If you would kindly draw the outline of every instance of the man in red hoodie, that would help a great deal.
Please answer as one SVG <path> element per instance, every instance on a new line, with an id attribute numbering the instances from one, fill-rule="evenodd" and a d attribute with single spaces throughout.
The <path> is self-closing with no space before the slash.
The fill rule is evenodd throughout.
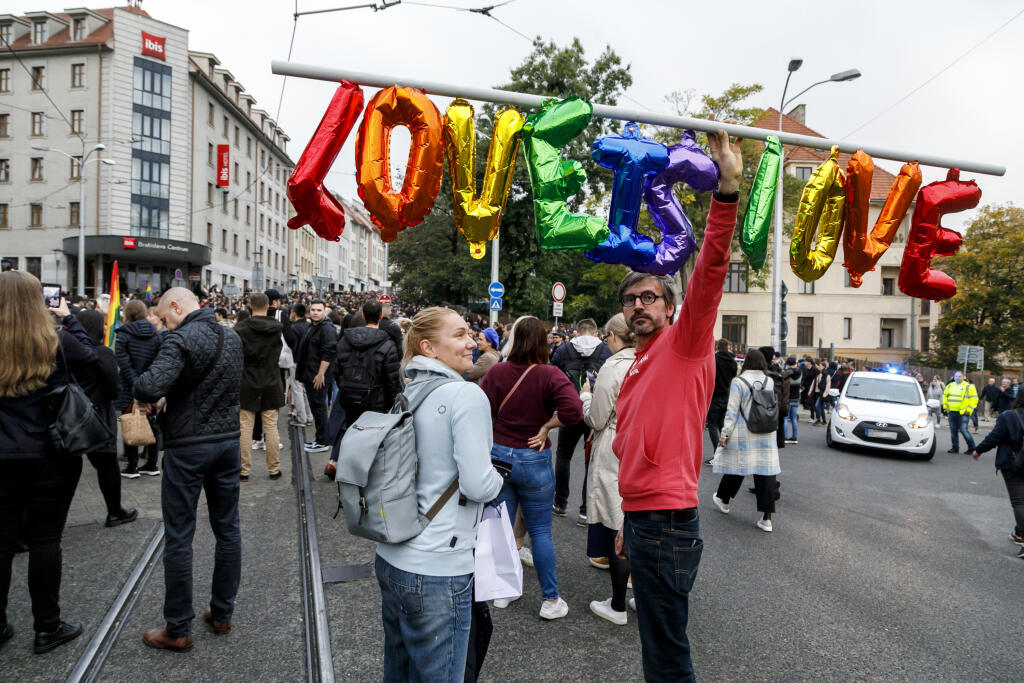
<path id="1" fill-rule="evenodd" d="M 688 601 L 704 546 L 699 533 L 697 488 L 702 460 L 702 435 L 715 381 L 714 327 L 730 257 L 743 164 L 738 143 L 731 145 L 724 130 L 708 136 L 712 156 L 720 171 L 719 188 L 714 194 L 700 251 L 681 307 L 670 278 L 634 272 L 625 277 L 619 287 L 619 302 L 637 340 L 636 359 L 625 377 L 617 402 L 618 431 L 612 446 L 620 462 L 619 484 L 625 521 L 618 545 L 623 542 L 630 562 L 642 647 L 644 672 L 646 681 L 691 681 L 694 677 L 687 634 Z M 671 322 L 678 308 L 678 320 Z"/>

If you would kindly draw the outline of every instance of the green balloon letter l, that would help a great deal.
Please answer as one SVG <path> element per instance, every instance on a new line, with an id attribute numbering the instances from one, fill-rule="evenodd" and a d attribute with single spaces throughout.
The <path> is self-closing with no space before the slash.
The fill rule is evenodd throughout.
<path id="1" fill-rule="evenodd" d="M 552 99 L 545 101 L 541 110 L 528 116 L 522 132 L 523 145 L 532 188 L 538 238 L 541 248 L 559 250 L 580 250 L 591 249 L 605 240 L 610 233 L 604 219 L 586 215 L 570 213 L 565 201 L 578 192 L 587 177 L 579 161 L 562 161 L 560 150 L 586 128 L 592 116 L 593 105 L 574 96 L 560 101 Z"/>

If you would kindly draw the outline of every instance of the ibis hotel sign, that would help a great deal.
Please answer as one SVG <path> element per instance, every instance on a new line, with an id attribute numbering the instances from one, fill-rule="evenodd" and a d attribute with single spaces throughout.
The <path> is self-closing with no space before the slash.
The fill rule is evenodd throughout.
<path id="1" fill-rule="evenodd" d="M 141 32 L 142 40 L 142 45 L 141 54 L 145 56 L 151 56 L 166 62 L 165 49 L 166 38 L 153 35 L 143 31 Z"/>

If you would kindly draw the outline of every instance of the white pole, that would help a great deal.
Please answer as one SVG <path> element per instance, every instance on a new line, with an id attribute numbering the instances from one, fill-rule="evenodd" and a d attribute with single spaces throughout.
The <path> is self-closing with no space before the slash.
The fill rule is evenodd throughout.
<path id="1" fill-rule="evenodd" d="M 705 132 L 724 130 L 733 136 L 749 139 L 765 140 L 768 135 L 777 135 L 783 144 L 825 150 L 837 145 L 841 152 L 853 153 L 860 149 L 873 157 L 903 162 L 916 161 L 923 165 L 947 168 L 958 168 L 962 171 L 1001 176 L 1005 174 L 1005 166 L 928 154 L 919 154 L 859 143 L 783 132 L 674 115 L 653 113 L 594 103 L 593 112 L 595 116 Z M 386 87 L 399 84 L 420 89 L 426 93 L 535 108 L 541 106 L 546 97 L 496 89 L 467 86 L 344 69 L 273 60 L 271 66 L 273 74 L 335 82 L 346 80 L 370 87 Z"/>
<path id="2" fill-rule="evenodd" d="M 491 245 L 491 282 L 499 282 L 499 237 L 497 234 L 493 239 Z M 498 320 L 498 311 L 494 310 L 490 310 L 489 315 L 489 321 L 492 327 Z M 488 296 L 488 302 L 490 305 L 490 296 Z"/>
<path id="3" fill-rule="evenodd" d="M 85 228 L 84 224 L 85 210 L 84 200 L 85 196 L 84 178 L 86 157 L 83 150 L 83 154 L 78 171 L 79 171 L 79 217 L 78 258 L 77 289 L 79 294 L 84 299 L 86 294 L 85 287 Z"/>

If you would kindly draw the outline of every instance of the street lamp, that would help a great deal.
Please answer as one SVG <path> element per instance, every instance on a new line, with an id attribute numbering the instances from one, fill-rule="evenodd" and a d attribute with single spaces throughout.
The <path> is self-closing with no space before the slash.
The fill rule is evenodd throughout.
<path id="1" fill-rule="evenodd" d="M 78 264 L 77 291 L 80 296 L 85 297 L 85 252 L 84 201 L 85 197 L 84 178 L 85 165 L 90 162 L 89 158 L 93 153 L 105 150 L 105 145 L 101 143 L 95 145 L 85 154 L 83 140 L 83 152 L 79 164 L 79 211 Z M 75 162 L 75 156 L 61 150 L 38 144 L 32 144 L 31 149 L 43 152 L 56 152 L 65 156 Z M 115 165 L 116 161 L 97 157 L 92 162 L 99 162 L 105 165 L 111 166 Z"/>
<path id="2" fill-rule="evenodd" d="M 772 312 L 771 335 L 773 347 L 782 355 L 781 318 L 780 314 L 781 304 L 781 262 L 783 219 L 783 198 L 784 154 L 780 164 L 776 190 L 775 205 L 776 222 L 774 234 L 774 246 L 772 276 Z M 788 71 L 780 103 L 778 122 L 778 132 L 782 132 L 783 111 L 794 100 L 815 86 L 830 82 L 843 82 L 855 80 L 861 76 L 859 69 L 850 69 L 836 73 L 826 79 L 811 84 L 788 100 L 786 98 L 790 76 L 802 66 L 803 60 L 795 57 L 788 63 Z"/>

